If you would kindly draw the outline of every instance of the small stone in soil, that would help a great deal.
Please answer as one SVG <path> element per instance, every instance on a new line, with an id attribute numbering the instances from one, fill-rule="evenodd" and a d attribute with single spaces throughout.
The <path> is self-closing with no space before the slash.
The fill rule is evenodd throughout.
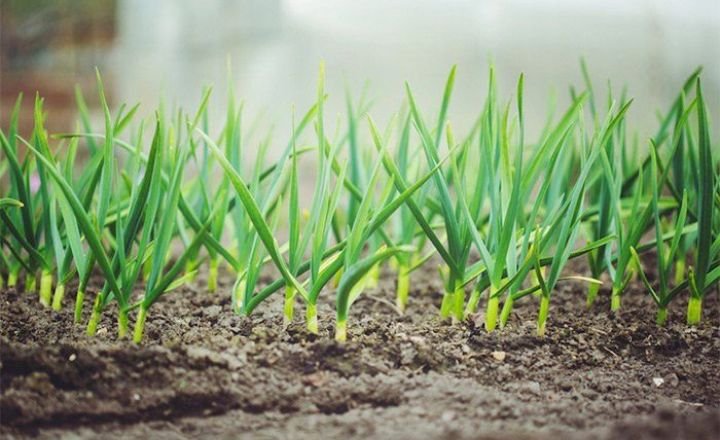
<path id="1" fill-rule="evenodd" d="M 499 362 L 503 362 L 505 360 L 506 356 L 506 352 L 502 351 L 493 351 L 492 354 L 493 358 L 497 361 Z"/>
<path id="2" fill-rule="evenodd" d="M 455 413 L 452 411 L 446 411 L 442 413 L 441 417 L 442 421 L 447 422 L 453 421 L 455 417 Z"/>

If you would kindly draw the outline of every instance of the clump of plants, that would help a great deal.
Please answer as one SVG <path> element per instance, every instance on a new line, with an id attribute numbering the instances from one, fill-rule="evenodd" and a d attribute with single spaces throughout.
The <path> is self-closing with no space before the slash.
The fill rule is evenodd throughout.
<path id="1" fill-rule="evenodd" d="M 218 291 L 219 270 L 225 266 L 236 278 L 230 291 L 233 312 L 249 316 L 273 294 L 284 295 L 283 317 L 286 325 L 297 319 L 295 309 L 302 305 L 308 332 L 319 333 L 318 299 L 331 294 L 335 303 L 335 339 L 346 341 L 353 303 L 364 294 L 374 294 L 382 266 L 396 270 L 395 304 L 400 314 L 413 302 L 413 272 L 436 269 L 444 284 L 438 315 L 456 323 L 482 312 L 487 332 L 506 325 L 518 300 L 538 303 L 537 332 L 541 337 L 546 331 L 553 291 L 562 282 L 586 282 L 588 307 L 602 294 L 609 294 L 611 309 L 617 313 L 630 280 L 639 278 L 656 305 L 656 324 L 663 325 L 673 304 L 683 295 L 688 297 L 687 324 L 701 323 L 703 299 L 720 284 L 720 149 L 712 137 L 699 69 L 689 77 L 669 109 L 661 114 L 658 131 L 651 139 L 638 139 L 628 127 L 627 115 L 634 109 L 625 91 L 617 98 L 611 90 L 603 105 L 583 63 L 584 83 L 581 91 L 571 87 L 570 106 L 557 118 L 549 118 L 537 139 L 526 138 L 523 76 L 519 77 L 513 98 L 499 97 L 494 69 L 490 69 L 487 96 L 470 131 L 458 135 L 448 117 L 457 69 L 452 68 L 433 118 L 417 104 L 410 84 L 398 113 L 385 125 L 378 126 L 364 97 L 356 102 L 346 93 L 346 114 L 331 128 L 327 122 L 324 66 L 320 68 L 316 102 L 299 117 L 293 109 L 291 132 L 279 138 L 245 123 L 243 109 L 230 87 L 223 126 L 213 128 L 208 108 L 212 90 L 205 90 L 197 110 L 167 112 L 162 105 L 148 121 L 136 117 L 138 106 L 109 109 L 99 73 L 96 84 L 105 124 L 94 128 L 82 94 L 77 92 L 78 125 L 72 133 L 47 133 L 42 97 L 35 97 L 33 132 L 19 133 L 20 95 L 7 127 L 0 129 L 0 287 L 20 289 L 54 311 L 73 306 L 75 322 L 94 336 L 101 317 L 114 306 L 118 337 L 142 342 L 145 325 L 165 294 L 197 281 L 197 272 L 207 271 L 205 295 Z M 314 189 L 308 202 L 299 187 L 310 180 L 301 173 L 301 165 L 313 168 Z M 570 259 L 587 258 L 588 274 L 570 274 L 566 267 Z M 652 271 L 643 255 L 655 254 Z M 273 281 L 262 281 L 267 272 L 279 275 Z"/>

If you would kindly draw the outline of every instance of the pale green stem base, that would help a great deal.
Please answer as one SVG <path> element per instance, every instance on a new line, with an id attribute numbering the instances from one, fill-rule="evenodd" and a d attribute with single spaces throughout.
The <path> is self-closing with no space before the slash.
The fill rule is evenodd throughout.
<path id="1" fill-rule="evenodd" d="M 399 262 L 397 258 L 392 258 L 388 260 L 388 265 L 391 270 L 395 271 L 399 271 L 401 263 Z"/>
<path id="2" fill-rule="evenodd" d="M 480 298 L 481 294 L 477 287 L 474 287 L 471 293 L 465 309 L 465 315 L 468 316 L 476 313 Z"/>
<path id="3" fill-rule="evenodd" d="M 407 305 L 409 294 L 409 290 L 410 276 L 405 265 L 399 265 L 398 268 L 397 278 L 396 297 L 396 306 L 400 313 L 404 313 Z"/>
<path id="4" fill-rule="evenodd" d="M 307 329 L 310 333 L 317 334 L 319 333 L 317 313 L 317 304 L 307 303 L 306 306 L 306 323 Z"/>
<path id="5" fill-rule="evenodd" d="M 129 323 L 127 310 L 120 310 L 118 313 L 118 339 L 122 339 L 126 338 L 129 332 Z"/>
<path id="6" fill-rule="evenodd" d="M 56 287 L 53 295 L 52 304 L 52 309 L 56 311 L 60 311 L 62 307 L 63 302 L 65 293 L 65 285 L 59 282 Z"/>
<path id="7" fill-rule="evenodd" d="M 667 318 L 667 308 L 663 307 L 662 307 L 658 309 L 656 316 L 656 324 L 659 326 L 664 326 L 666 322 Z"/>
<path id="8" fill-rule="evenodd" d="M 457 287 L 454 294 L 453 306 L 454 316 L 454 321 L 459 322 L 463 321 L 465 317 L 464 312 L 465 305 L 466 295 L 464 287 L 461 283 L 457 283 Z"/>
<path id="9" fill-rule="evenodd" d="M 347 338 L 347 321 L 345 320 L 337 320 L 336 323 L 335 336 L 335 340 L 339 342 L 345 342 Z"/>
<path id="10" fill-rule="evenodd" d="M 285 290 L 284 311 L 284 325 L 287 326 L 293 322 L 294 316 L 294 307 L 295 303 L 296 289 L 292 285 L 288 285 Z"/>
<path id="11" fill-rule="evenodd" d="M 5 285 L 5 281 L 3 276 L 2 275 L 1 273 L 0 275 L 0 289 L 3 289 Z"/>
<path id="12" fill-rule="evenodd" d="M 503 305 L 500 316 L 500 327 L 501 329 L 505 327 L 508 321 L 513 309 L 514 301 L 511 296 L 508 296 L 506 300 Z"/>
<path id="13" fill-rule="evenodd" d="M 97 295 L 94 304 L 90 319 L 89 320 L 87 325 L 86 332 L 88 336 L 95 336 L 97 329 L 98 324 L 101 316 L 101 300 L 100 295 Z"/>
<path id="14" fill-rule="evenodd" d="M 613 289 L 611 297 L 611 311 L 614 312 L 618 312 L 621 306 L 621 292 L 617 290 Z"/>
<path id="15" fill-rule="evenodd" d="M 144 328 L 147 315 L 147 311 L 148 310 L 141 306 L 138 308 L 138 312 L 134 328 L 133 335 L 133 342 L 139 345 L 142 341 L 144 333 Z"/>
<path id="16" fill-rule="evenodd" d="M 693 326 L 700 324 L 702 313 L 702 297 L 691 296 L 688 303 L 687 314 L 687 324 Z"/>
<path id="17" fill-rule="evenodd" d="M 454 320 L 461 321 L 464 319 L 465 292 L 461 282 L 456 281 L 448 283 L 446 287 L 441 305 L 440 313 L 442 319 L 446 319 L 452 315 Z"/>
<path id="18" fill-rule="evenodd" d="M 211 259 L 209 263 L 209 270 L 207 283 L 207 287 L 208 291 L 212 293 L 216 292 L 217 288 L 218 270 L 219 261 L 216 259 Z"/>
<path id="19" fill-rule="evenodd" d="M 36 291 L 36 275 L 34 274 L 29 274 L 26 276 L 25 285 L 25 292 L 28 293 L 35 293 Z"/>
<path id="20" fill-rule="evenodd" d="M 492 297 L 494 288 L 491 288 L 489 294 L 486 310 L 485 317 L 485 330 L 489 333 L 495 330 L 498 321 L 499 301 L 499 297 Z"/>
<path id="21" fill-rule="evenodd" d="M 52 297 L 52 284 L 53 280 L 52 273 L 46 270 L 41 271 L 40 294 L 40 302 L 43 306 L 47 307 L 51 307 Z"/>
<path id="22" fill-rule="evenodd" d="M 81 286 L 76 293 L 74 313 L 74 323 L 80 323 L 82 319 L 82 315 L 84 306 L 84 298 L 85 294 L 83 289 Z"/>
<path id="23" fill-rule="evenodd" d="M 440 315 L 442 319 L 447 319 L 450 315 L 453 308 L 454 292 L 446 289 L 443 296 L 440 309 Z"/>
<path id="24" fill-rule="evenodd" d="M 600 284 L 593 283 L 589 283 L 588 290 L 586 298 L 586 304 L 589 309 L 594 303 L 598 295 L 600 287 Z"/>
<path id="25" fill-rule="evenodd" d="M 677 285 L 683 282 L 685 278 L 686 270 L 686 263 L 684 259 L 680 259 L 675 262 L 674 284 Z"/>
<path id="26" fill-rule="evenodd" d="M 537 322 L 537 335 L 540 337 L 544 337 L 546 328 L 546 324 L 549 311 L 549 306 L 550 298 L 544 295 L 541 298 Z"/>
<path id="27" fill-rule="evenodd" d="M 638 275 L 639 273 L 642 269 L 639 264 L 639 262 L 632 258 L 628 265 L 629 275 L 630 282 L 636 281 L 638 279 Z"/>
<path id="28" fill-rule="evenodd" d="M 235 287 L 233 293 L 233 301 L 235 309 L 234 311 L 238 314 L 242 312 L 244 304 L 244 299 L 245 293 L 247 286 L 247 282 L 244 277 Z"/>
<path id="29" fill-rule="evenodd" d="M 16 287 L 18 279 L 18 273 L 16 272 L 11 272 L 8 274 L 7 285 L 9 288 Z"/>
<path id="30" fill-rule="evenodd" d="M 187 282 L 194 282 L 197 276 L 197 271 L 193 269 L 197 266 L 197 262 L 193 261 L 189 261 L 185 264 L 185 268 L 184 270 L 187 275 L 188 273 Z"/>

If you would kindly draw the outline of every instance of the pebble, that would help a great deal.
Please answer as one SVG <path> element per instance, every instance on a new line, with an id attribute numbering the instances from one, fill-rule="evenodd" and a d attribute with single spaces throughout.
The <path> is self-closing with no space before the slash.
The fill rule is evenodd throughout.
<path id="1" fill-rule="evenodd" d="M 540 384 L 538 382 L 534 381 L 529 381 L 526 385 L 526 389 L 536 394 L 539 394 L 541 390 Z"/>
<path id="2" fill-rule="evenodd" d="M 499 362 L 503 362 L 505 360 L 506 356 L 506 352 L 502 351 L 493 351 L 492 354 L 493 358 L 497 361 Z"/>
<path id="3" fill-rule="evenodd" d="M 654 377 L 652 380 L 655 386 L 658 387 L 662 386 L 664 383 L 664 379 L 660 377 Z"/>
<path id="4" fill-rule="evenodd" d="M 447 422 L 449 422 L 455 419 L 455 413 L 452 411 L 446 411 L 442 413 L 441 417 L 442 421 Z"/>

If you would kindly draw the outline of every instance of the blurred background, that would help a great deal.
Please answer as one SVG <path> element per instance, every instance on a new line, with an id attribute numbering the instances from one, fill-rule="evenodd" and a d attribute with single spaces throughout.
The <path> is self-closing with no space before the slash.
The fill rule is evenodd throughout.
<path id="1" fill-rule="evenodd" d="M 403 80 L 409 80 L 428 116 L 438 106 L 446 76 L 452 64 L 459 65 L 450 118 L 458 130 L 468 127 L 482 108 L 490 61 L 495 64 L 503 97 L 511 98 L 518 74 L 525 72 L 528 130 L 536 131 L 545 120 L 551 99 L 556 96 L 560 112 L 567 101 L 569 84 L 582 84 L 578 60 L 584 56 L 601 97 L 608 80 L 617 92 L 625 85 L 636 100 L 629 116 L 643 137 L 655 131 L 657 110 L 667 108 L 687 76 L 699 65 L 704 66 L 703 81 L 713 120 L 717 128 L 720 91 L 720 0 L 607 0 L 602 2 L 570 0 L 333 0 L 150 0 L 0 0 L 0 119 L 4 128 L 18 92 L 26 93 L 22 124 L 24 132 L 32 129 L 31 98 L 37 89 L 46 99 L 51 131 L 72 130 L 75 118 L 74 85 L 85 91 L 90 107 L 97 113 L 93 67 L 100 67 L 112 105 L 142 102 L 141 114 L 149 115 L 163 96 L 168 104 L 192 108 L 198 104 L 203 85 L 214 86 L 211 109 L 220 121 L 228 83 L 227 58 L 232 62 L 231 80 L 238 96 L 245 100 L 249 115 L 264 114 L 263 123 L 275 126 L 275 134 L 285 140 L 289 130 L 291 105 L 296 104 L 300 113 L 313 103 L 319 60 L 326 60 L 329 92 L 328 125 L 344 110 L 344 92 L 346 85 L 357 99 L 367 81 L 374 119 L 385 122 L 399 107 L 403 97 Z"/>

